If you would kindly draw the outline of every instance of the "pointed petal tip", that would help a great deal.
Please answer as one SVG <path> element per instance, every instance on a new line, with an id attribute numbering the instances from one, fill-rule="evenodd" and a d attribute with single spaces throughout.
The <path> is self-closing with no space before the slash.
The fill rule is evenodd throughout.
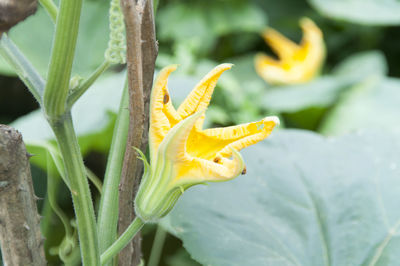
<path id="1" fill-rule="evenodd" d="M 200 84 L 209 80 L 217 77 L 217 80 L 222 73 L 223 72 L 230 69 L 235 65 L 231 63 L 222 63 L 224 64 L 220 64 L 215 67 L 209 72 L 208 73 L 200 82 Z"/>
<path id="2" fill-rule="evenodd" d="M 170 65 L 169 65 L 161 69 L 161 72 L 167 72 L 169 73 L 174 71 L 178 68 L 179 64 L 172 64 Z"/>
<path id="3" fill-rule="evenodd" d="M 213 76 L 217 74 L 221 73 L 232 68 L 235 65 L 231 63 L 224 63 L 219 65 L 218 65 L 215 67 L 214 68 L 209 74 L 211 74 Z"/>
<path id="4" fill-rule="evenodd" d="M 265 124 L 265 122 L 274 122 L 275 126 L 279 126 L 280 124 L 280 119 L 276 116 L 268 116 L 270 117 L 266 117 L 262 120 Z"/>
<path id="5" fill-rule="evenodd" d="M 269 43 L 274 40 L 278 37 L 284 36 L 282 34 L 273 28 L 269 27 L 265 29 L 264 29 L 262 33 L 262 37 L 264 38 L 267 43 Z"/>
<path id="6" fill-rule="evenodd" d="M 299 22 L 300 26 L 302 29 L 304 33 L 311 32 L 319 34 L 317 35 L 322 35 L 322 33 L 321 29 L 317 26 L 315 22 L 307 17 L 302 17 Z"/>
<path id="7" fill-rule="evenodd" d="M 314 21 L 307 17 L 302 17 L 299 21 L 300 26 L 303 27 L 309 26 L 313 25 L 311 26 L 316 26 L 316 23 L 315 25 Z"/>
<path id="8" fill-rule="evenodd" d="M 219 68 L 227 70 L 227 69 L 231 69 L 234 65 L 233 63 L 223 63 L 219 65 L 215 67 L 218 68 Z"/>

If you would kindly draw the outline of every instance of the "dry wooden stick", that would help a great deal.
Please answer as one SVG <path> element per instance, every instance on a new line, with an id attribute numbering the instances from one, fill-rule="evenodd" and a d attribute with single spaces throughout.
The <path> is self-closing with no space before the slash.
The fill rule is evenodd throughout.
<path id="1" fill-rule="evenodd" d="M 8 31 L 9 29 L 35 12 L 37 8 L 37 0 L 0 0 L 0 37 L 2 32 Z"/>
<path id="2" fill-rule="evenodd" d="M 129 92 L 130 99 L 129 103 L 130 117 L 129 130 L 127 144 L 121 177 L 120 189 L 119 212 L 119 219 L 118 230 L 121 235 L 134 219 L 134 208 L 133 204 L 135 195 L 143 172 L 143 166 L 141 161 L 137 159 L 137 155 L 132 147 L 138 147 L 144 152 L 148 142 L 149 100 L 153 78 L 155 61 L 157 54 L 157 44 L 155 38 L 155 34 L 152 1 L 148 0 L 137 1 L 133 0 L 121 0 L 121 6 L 125 19 L 127 42 L 127 60 Z M 137 265 L 140 263 L 141 255 L 141 239 L 139 233 L 134 239 L 119 255 L 119 266 Z"/>
<path id="3" fill-rule="evenodd" d="M 37 266 L 46 265 L 43 246 L 44 240 L 41 236 L 39 224 L 40 217 L 37 210 L 30 169 L 29 159 L 30 155 L 26 151 L 21 134 L 9 126 L 0 125 L 0 241 L 4 264 L 9 266 L 26 265 L 33 265 Z"/>

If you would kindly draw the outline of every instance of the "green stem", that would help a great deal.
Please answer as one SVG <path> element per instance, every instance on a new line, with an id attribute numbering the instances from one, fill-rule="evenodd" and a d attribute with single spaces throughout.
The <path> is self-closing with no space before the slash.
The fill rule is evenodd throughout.
<path id="1" fill-rule="evenodd" d="M 98 216 L 99 247 L 101 252 L 105 251 L 115 240 L 117 237 L 118 212 L 119 194 L 119 187 L 127 137 L 129 125 L 129 117 L 128 102 L 129 100 L 127 82 L 126 82 L 120 104 L 117 120 L 114 128 L 114 132 L 111 146 L 109 154 L 107 167 L 103 183 L 103 189 Z"/>
<path id="2" fill-rule="evenodd" d="M 155 0 L 153 1 L 153 5 L 154 15 L 155 15 L 157 11 L 159 3 L 159 0 Z"/>
<path id="3" fill-rule="evenodd" d="M 86 176 L 86 171 L 75 133 L 70 112 L 69 112 L 59 121 L 53 121 L 51 125 L 56 136 L 63 159 L 67 178 L 70 183 L 70 187 L 74 206 L 78 229 L 79 239 L 83 265 L 88 266 L 99 265 L 99 255 L 97 234 L 94 211 L 88 182 Z"/>
<path id="4" fill-rule="evenodd" d="M 61 0 L 60 10 L 57 19 L 55 34 L 48 73 L 48 77 L 43 100 L 47 118 L 56 120 L 64 114 L 66 110 L 66 102 L 69 91 L 69 84 L 77 39 L 82 5 L 82 0 Z"/>
<path id="5" fill-rule="evenodd" d="M 48 198 L 50 205 L 54 212 L 58 217 L 61 221 L 64 227 L 66 236 L 68 237 L 72 237 L 73 233 L 72 229 L 70 225 L 69 219 L 63 211 L 59 206 L 57 202 L 58 189 L 59 183 L 61 179 L 57 176 L 56 175 L 56 170 L 53 162 L 50 158 L 50 156 L 48 152 L 47 155 L 47 162 L 46 166 L 47 170 L 47 192 Z"/>
<path id="6" fill-rule="evenodd" d="M 102 190 L 102 184 L 101 180 L 97 177 L 95 173 L 91 171 L 88 167 L 86 167 L 86 171 L 88 179 L 89 179 L 96 188 L 98 191 L 101 196 Z"/>
<path id="7" fill-rule="evenodd" d="M 58 12 L 58 8 L 52 0 L 39 0 L 40 3 L 45 9 L 54 23 L 55 23 L 57 18 Z"/>
<path id="8" fill-rule="evenodd" d="M 134 237 L 140 230 L 143 227 L 144 223 L 139 217 L 136 217 L 133 222 L 132 222 L 121 236 L 101 255 L 101 265 L 104 265 L 121 251 Z"/>
<path id="9" fill-rule="evenodd" d="M 51 224 L 53 213 L 49 200 L 48 196 L 47 194 L 44 200 L 43 206 L 40 214 L 42 217 L 40 221 L 40 226 L 42 235 L 47 239 L 49 239 L 49 233 L 52 227 Z M 47 250 L 47 244 L 45 241 L 45 250 Z"/>
<path id="10" fill-rule="evenodd" d="M 159 225 L 158 224 L 157 228 L 150 256 L 149 261 L 147 265 L 150 266 L 158 266 L 162 252 L 165 241 L 167 234 L 166 230 L 165 230 Z"/>
<path id="11" fill-rule="evenodd" d="M 96 81 L 98 77 L 108 69 L 111 64 L 110 62 L 106 61 L 104 61 L 94 72 L 91 76 L 82 83 L 78 88 L 74 89 L 68 97 L 67 106 L 67 108 L 71 108 L 74 103 L 83 95 L 92 84 Z"/>
<path id="12" fill-rule="evenodd" d="M 42 105 L 42 98 L 45 86 L 45 82 L 36 70 L 28 60 L 18 48 L 6 34 L 3 34 L 0 40 L 0 55 L 12 66 L 19 77 L 24 83 L 37 101 Z"/>

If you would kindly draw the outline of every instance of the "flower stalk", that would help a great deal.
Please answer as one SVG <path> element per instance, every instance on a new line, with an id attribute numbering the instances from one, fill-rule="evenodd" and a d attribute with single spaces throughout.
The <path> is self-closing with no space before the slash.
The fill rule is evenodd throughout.
<path id="1" fill-rule="evenodd" d="M 73 126 L 71 114 L 68 111 L 59 122 L 52 122 L 51 126 L 55 134 L 64 162 L 66 172 L 66 176 L 69 181 L 75 212 L 78 228 L 79 239 L 83 265 L 99 265 L 99 255 L 97 235 L 93 205 L 88 182 L 86 176 L 86 171 Z"/>
<path id="2" fill-rule="evenodd" d="M 140 230 L 143 226 L 145 224 L 140 218 L 136 217 L 133 222 L 129 225 L 123 234 L 101 255 L 101 265 L 105 265 L 108 262 L 122 250 L 133 238 Z"/>

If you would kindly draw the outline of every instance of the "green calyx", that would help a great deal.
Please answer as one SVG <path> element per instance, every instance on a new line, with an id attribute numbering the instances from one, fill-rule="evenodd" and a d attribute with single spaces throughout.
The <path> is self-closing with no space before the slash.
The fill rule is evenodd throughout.
<path id="1" fill-rule="evenodd" d="M 141 157 L 145 165 L 145 169 L 141 184 L 135 200 L 135 212 L 144 222 L 156 222 L 170 212 L 180 196 L 183 192 L 179 187 L 175 187 L 170 185 L 174 176 L 173 171 L 173 166 L 172 162 L 164 159 L 158 160 L 160 161 L 155 168 L 154 171 L 150 168 L 148 163 L 145 157 Z"/>
<path id="2" fill-rule="evenodd" d="M 135 199 L 135 212 L 144 222 L 156 222 L 170 212 L 175 205 L 178 199 L 183 193 L 188 188 L 199 183 L 193 180 L 186 180 L 178 182 L 175 180 L 177 175 L 175 166 L 177 163 L 175 156 L 179 149 L 181 143 L 185 142 L 197 119 L 201 116 L 202 112 L 198 112 L 175 125 L 168 133 L 160 145 L 151 166 L 147 161 L 144 155 L 141 151 L 137 150 L 140 155 L 140 159 L 144 160 L 145 169 L 142 181 Z"/>

